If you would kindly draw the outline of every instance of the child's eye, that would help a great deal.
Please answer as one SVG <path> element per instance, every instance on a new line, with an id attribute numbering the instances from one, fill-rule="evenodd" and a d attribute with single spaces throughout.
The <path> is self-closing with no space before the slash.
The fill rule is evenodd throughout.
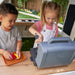
<path id="1" fill-rule="evenodd" d="M 12 22 L 12 20 L 9 20 L 9 22 Z"/>
<path id="2" fill-rule="evenodd" d="M 57 19 L 55 18 L 51 19 L 53 20 Z"/>

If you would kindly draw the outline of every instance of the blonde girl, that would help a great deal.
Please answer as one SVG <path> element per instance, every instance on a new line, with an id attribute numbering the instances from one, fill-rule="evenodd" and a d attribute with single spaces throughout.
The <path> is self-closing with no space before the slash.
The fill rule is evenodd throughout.
<path id="1" fill-rule="evenodd" d="M 46 41 L 47 42 L 50 38 L 55 37 L 59 36 L 58 35 L 58 30 L 57 23 L 59 22 L 61 11 L 61 6 L 54 2 L 50 1 L 44 1 L 42 4 L 40 12 L 41 16 L 41 17 L 40 21 L 37 22 L 30 27 L 29 30 L 33 35 L 37 34 L 39 37 L 39 38 L 35 40 L 34 48 L 38 47 L 37 46 L 38 43 L 39 45 L 39 42 Z"/>

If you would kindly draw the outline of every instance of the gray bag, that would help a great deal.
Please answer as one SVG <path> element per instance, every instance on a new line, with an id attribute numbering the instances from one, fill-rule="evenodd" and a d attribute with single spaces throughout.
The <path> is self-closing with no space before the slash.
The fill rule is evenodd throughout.
<path id="1" fill-rule="evenodd" d="M 56 37 L 58 38 L 53 38 L 48 41 L 50 42 L 41 42 L 38 47 L 36 59 L 35 58 L 36 61 L 36 65 L 37 63 L 38 68 L 43 68 L 50 67 L 61 66 L 70 64 L 74 58 L 75 54 L 75 41 L 70 41 L 72 40 L 68 37 Z"/>

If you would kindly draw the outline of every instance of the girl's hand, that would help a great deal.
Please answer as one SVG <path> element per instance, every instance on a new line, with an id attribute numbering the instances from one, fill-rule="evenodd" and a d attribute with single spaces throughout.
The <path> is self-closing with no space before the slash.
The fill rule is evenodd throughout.
<path id="1" fill-rule="evenodd" d="M 43 36 L 41 36 L 43 35 L 39 36 L 39 38 L 35 40 L 35 43 L 39 44 L 39 43 L 43 41 Z"/>
<path id="2" fill-rule="evenodd" d="M 16 51 L 16 53 L 20 60 L 21 56 L 21 52 L 20 51 Z"/>
<path id="3" fill-rule="evenodd" d="M 10 60 L 12 60 L 13 59 L 9 51 L 4 50 L 3 55 L 5 58 L 5 59 Z"/>

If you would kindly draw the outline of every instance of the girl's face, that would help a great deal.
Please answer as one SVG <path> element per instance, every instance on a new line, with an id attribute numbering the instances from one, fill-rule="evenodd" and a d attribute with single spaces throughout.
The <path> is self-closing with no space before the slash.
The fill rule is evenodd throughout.
<path id="1" fill-rule="evenodd" d="M 52 24 L 56 21 L 57 17 L 57 12 L 54 10 L 50 10 L 46 9 L 47 11 L 45 13 L 45 17 L 44 15 L 46 24 L 50 25 L 54 25 Z"/>
<path id="2" fill-rule="evenodd" d="M 17 15 L 11 14 L 7 14 L 4 16 L 2 16 L 1 21 L 1 25 L 2 29 L 6 31 L 10 31 L 13 26 L 14 26 L 15 22 L 16 18 L 17 20 Z"/>

